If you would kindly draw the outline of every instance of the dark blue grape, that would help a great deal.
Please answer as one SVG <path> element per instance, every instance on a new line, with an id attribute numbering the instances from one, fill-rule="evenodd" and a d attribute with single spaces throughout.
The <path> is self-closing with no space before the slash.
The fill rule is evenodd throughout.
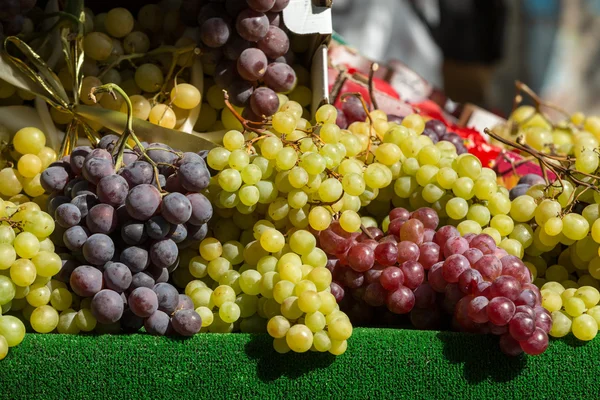
<path id="1" fill-rule="evenodd" d="M 148 236 L 152 239 L 156 239 L 156 240 L 164 238 L 171 230 L 171 224 L 161 216 L 155 216 L 151 218 L 145 222 L 145 230 Z"/>
<path id="2" fill-rule="evenodd" d="M 195 309 L 194 306 L 193 302 L 190 297 L 184 294 L 179 294 L 179 301 L 177 307 L 177 309 L 181 310 L 184 309 Z"/>
<path id="3" fill-rule="evenodd" d="M 124 305 L 120 294 L 112 290 L 104 289 L 95 294 L 91 303 L 91 309 L 92 313 L 101 324 L 110 324 L 119 321 L 123 314 L 124 310 Z"/>
<path id="4" fill-rule="evenodd" d="M 106 287 L 119 293 L 123 292 L 129 288 L 132 282 L 132 275 L 130 269 L 126 265 L 119 262 L 112 262 L 105 267 L 103 274 Z"/>
<path id="5" fill-rule="evenodd" d="M 69 197 L 60 195 L 53 196 L 55 197 L 50 196 L 47 201 L 47 210 L 46 210 L 49 215 L 54 216 L 55 214 L 56 209 L 62 204 L 68 203 L 72 201 Z"/>
<path id="6" fill-rule="evenodd" d="M 98 182 L 96 193 L 100 201 L 110 205 L 116 207 L 125 203 L 125 200 L 129 191 L 129 186 L 126 180 L 122 176 L 114 174 L 115 175 L 110 175 L 103 178 Z"/>
<path id="7" fill-rule="evenodd" d="M 70 164 L 74 174 L 79 175 L 81 174 L 84 163 L 86 158 L 91 152 L 92 148 L 88 146 L 80 146 L 75 148 L 71 154 L 70 160 Z"/>
<path id="8" fill-rule="evenodd" d="M 73 272 L 80 265 L 74 260 L 70 259 L 66 259 L 66 255 L 61 255 L 62 266 L 60 271 L 52 278 L 61 282 L 66 283 L 70 283 L 70 278 Z"/>
<path id="9" fill-rule="evenodd" d="M 178 244 L 182 242 L 187 238 L 187 234 L 188 234 L 186 226 L 183 224 L 179 224 L 177 225 L 172 225 L 171 230 L 167 236 L 167 238 L 171 239 L 172 240 L 176 243 Z"/>
<path id="10" fill-rule="evenodd" d="M 163 283 L 168 282 L 169 274 L 169 272 L 167 268 L 161 268 L 151 264 L 145 272 L 149 273 L 155 281 L 157 283 Z"/>
<path id="11" fill-rule="evenodd" d="M 177 165 L 180 166 L 187 163 L 194 162 L 204 163 L 204 159 L 199 155 L 197 153 L 189 152 L 184 152 L 182 157 L 181 158 L 177 160 Z"/>
<path id="12" fill-rule="evenodd" d="M 144 325 L 144 318 L 136 316 L 131 309 L 126 309 L 123 314 L 120 320 L 120 325 L 124 332 L 129 333 L 135 333 L 139 331 Z"/>
<path id="13" fill-rule="evenodd" d="M 65 247 L 72 251 L 80 251 L 87 240 L 90 234 L 88 230 L 81 226 L 73 226 L 65 231 L 63 234 L 63 240 Z"/>
<path id="14" fill-rule="evenodd" d="M 151 262 L 155 265 L 159 267 L 165 268 L 171 266 L 176 260 L 178 256 L 178 249 L 176 244 L 170 239 L 164 239 L 155 242 L 151 245 L 149 253 Z"/>
<path id="15" fill-rule="evenodd" d="M 190 202 L 192 206 L 192 214 L 188 222 L 193 225 L 201 225 L 209 221 L 213 213 L 213 209 L 211 204 L 209 200 L 203 195 L 199 193 L 193 193 L 186 196 Z"/>
<path id="16" fill-rule="evenodd" d="M 175 287 L 167 283 L 157 283 L 153 289 L 156 294 L 158 298 L 159 310 L 166 312 L 168 314 L 172 314 L 176 309 L 179 302 L 179 293 Z"/>
<path id="17" fill-rule="evenodd" d="M 55 220 L 57 224 L 66 229 L 78 225 L 81 220 L 81 213 L 78 207 L 73 204 L 69 203 L 65 203 L 58 206 L 54 214 Z"/>
<path id="18" fill-rule="evenodd" d="M 84 194 L 92 194 L 96 197 L 96 189 L 97 191 L 96 185 L 94 185 L 86 180 L 83 179 L 78 182 L 74 184 L 70 194 L 71 197 L 74 198 L 79 195 Z"/>
<path id="19" fill-rule="evenodd" d="M 143 271 L 148 267 L 149 263 L 149 258 L 148 251 L 141 247 L 135 246 L 131 246 L 126 248 L 121 252 L 119 260 L 128 267 L 133 274 Z"/>
<path id="20" fill-rule="evenodd" d="M 158 166 L 159 171 L 164 174 L 168 171 L 172 171 L 174 169 L 170 165 L 174 165 L 178 157 L 176 153 L 174 153 L 172 148 L 165 144 L 159 143 L 151 143 L 146 147 L 152 150 L 147 150 L 147 155 L 156 163 L 166 164 Z"/>
<path id="21" fill-rule="evenodd" d="M 96 195 L 92 194 L 82 194 L 75 197 L 71 200 L 71 203 L 77 206 L 81 213 L 81 218 L 87 217 L 89 210 L 99 203 Z"/>
<path id="22" fill-rule="evenodd" d="M 104 149 L 99 148 L 95 148 L 85 157 L 84 167 L 86 162 L 93 158 L 98 158 L 113 162 L 112 161 L 112 156 L 109 152 Z"/>
<path id="23" fill-rule="evenodd" d="M 123 157 L 122 161 L 124 166 L 128 166 L 132 164 L 136 161 L 140 159 L 139 158 L 138 154 L 130 150 L 126 149 L 123 153 Z"/>
<path id="24" fill-rule="evenodd" d="M 433 130 L 437 135 L 439 137 L 440 137 L 446 134 L 446 127 L 444 123 L 440 121 L 435 119 L 431 119 L 425 123 L 425 128 Z M 389 122 L 389 117 L 388 120 Z"/>
<path id="25" fill-rule="evenodd" d="M 145 184 L 149 184 L 153 181 L 154 173 L 152 165 L 147 162 L 143 161 L 136 161 L 131 164 L 125 167 L 119 172 L 122 177 L 126 180 L 128 184 L 130 189 L 138 185 Z"/>
<path id="26" fill-rule="evenodd" d="M 530 187 L 530 185 L 521 183 L 523 184 L 519 184 L 512 188 L 509 192 L 509 198 L 511 201 L 518 197 L 522 195 L 525 195 L 528 190 Z"/>
<path id="27" fill-rule="evenodd" d="M 189 199 L 181 193 L 171 193 L 163 198 L 161 213 L 164 219 L 173 224 L 181 224 L 185 223 L 190 219 L 192 212 L 192 206 Z"/>
<path id="28" fill-rule="evenodd" d="M 97 233 L 90 236 L 83 246 L 83 255 L 88 262 L 93 265 L 102 265 L 111 260 L 115 253 L 115 247 L 111 238 L 105 234 Z"/>
<path id="29" fill-rule="evenodd" d="M 163 336 L 172 334 L 173 330 L 171 323 L 171 318 L 163 311 L 158 310 L 145 320 L 144 323 L 145 330 L 152 335 Z"/>
<path id="30" fill-rule="evenodd" d="M 172 317 L 171 320 L 174 330 L 178 333 L 183 336 L 192 336 L 200 331 L 202 324 L 202 320 L 199 314 L 194 310 L 185 309 L 177 311 Z"/>
<path id="31" fill-rule="evenodd" d="M 532 186 L 538 184 L 545 184 L 545 180 L 542 176 L 535 174 L 531 173 L 525 175 L 520 178 L 517 184 L 526 184 Z"/>
<path id="32" fill-rule="evenodd" d="M 119 136 L 113 134 L 109 134 L 104 136 L 100 139 L 100 140 L 97 145 L 98 148 L 106 150 L 111 153 L 115 147 L 119 139 Z"/>
<path id="33" fill-rule="evenodd" d="M 430 138 L 434 144 L 438 142 L 440 140 L 438 135 L 436 132 L 429 128 L 425 128 L 422 134 Z"/>
<path id="34" fill-rule="evenodd" d="M 41 185 L 47 193 L 50 193 L 63 190 L 67 184 L 70 178 L 70 174 L 65 168 L 58 166 L 52 166 L 43 171 L 41 175 L 40 180 Z"/>
<path id="35" fill-rule="evenodd" d="M 87 160 L 84 164 L 83 168 L 82 173 L 85 179 L 94 184 L 98 184 L 99 181 L 104 177 L 111 175 L 115 173 L 113 164 L 112 160 L 108 160 L 101 158 L 94 157 Z"/>
<path id="36" fill-rule="evenodd" d="M 363 122 L 366 120 L 367 116 L 361 102 L 357 97 L 353 96 L 349 96 L 344 99 L 342 105 L 342 109 L 346 117 L 347 121 L 349 125 L 355 122 Z"/>
<path id="37" fill-rule="evenodd" d="M 131 189 L 126 199 L 126 205 L 129 215 L 133 218 L 142 221 L 146 221 L 156 213 L 161 203 L 161 195 L 157 188 L 148 184 L 142 184 L 136 186 Z"/>
<path id="38" fill-rule="evenodd" d="M 145 231 L 144 223 L 134 220 L 130 220 L 122 225 L 121 230 L 121 236 L 124 242 L 129 245 L 139 245 L 145 242 L 148 236 Z"/>
<path id="39" fill-rule="evenodd" d="M 145 271 L 133 274 L 132 278 L 132 282 L 128 290 L 133 290 L 139 287 L 146 287 L 151 289 L 155 286 L 155 281 L 151 275 Z"/>

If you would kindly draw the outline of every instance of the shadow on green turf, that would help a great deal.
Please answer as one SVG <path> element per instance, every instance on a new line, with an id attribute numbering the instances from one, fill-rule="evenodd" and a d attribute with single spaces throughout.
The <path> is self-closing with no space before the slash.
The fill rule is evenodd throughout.
<path id="1" fill-rule="evenodd" d="M 286 354 L 278 354 L 273 348 L 272 339 L 266 335 L 255 335 L 245 346 L 245 352 L 248 357 L 257 361 L 256 369 L 258 378 L 264 382 L 272 382 L 284 376 L 292 379 L 300 377 L 315 370 L 324 369 L 331 365 L 335 361 L 335 356 L 329 353 L 324 353 L 310 352 L 299 354 L 290 352 Z"/>
<path id="2" fill-rule="evenodd" d="M 443 343 L 443 354 L 450 363 L 457 364 L 463 364 L 463 376 L 468 383 L 475 384 L 490 379 L 496 382 L 507 382 L 512 380 L 519 376 L 527 364 L 527 356 L 523 354 L 516 357 L 508 357 L 499 350 L 498 337 L 491 335 L 480 335 L 442 331 L 437 334 L 437 338 Z"/>

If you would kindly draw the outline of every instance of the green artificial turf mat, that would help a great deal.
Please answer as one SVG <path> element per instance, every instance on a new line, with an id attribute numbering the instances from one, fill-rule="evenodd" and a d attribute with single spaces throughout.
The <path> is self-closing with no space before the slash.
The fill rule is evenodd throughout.
<path id="1" fill-rule="evenodd" d="M 23 343 L 10 351 L 6 359 L 0 362 L 0 399 L 121 399 L 142 398 L 165 399 L 287 399 L 291 398 L 362 399 L 390 399 L 411 398 L 434 399 L 499 399 L 558 398 L 595 399 L 600 398 L 600 339 L 582 345 L 573 339 L 552 341 L 548 350 L 542 356 L 509 358 L 499 351 L 496 337 L 443 332 L 378 329 L 356 329 L 345 354 L 338 357 L 315 353 L 279 355 L 272 350 L 271 339 L 266 335 L 234 334 L 201 334 L 189 339 L 160 338 L 143 334 L 133 335 L 80 336 L 28 334 Z"/>

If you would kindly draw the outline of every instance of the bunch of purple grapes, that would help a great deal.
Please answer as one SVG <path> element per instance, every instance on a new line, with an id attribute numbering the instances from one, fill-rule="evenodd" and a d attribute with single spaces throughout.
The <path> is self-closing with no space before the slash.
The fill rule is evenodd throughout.
<path id="1" fill-rule="evenodd" d="M 69 285 L 75 293 L 83 297 L 92 297 L 91 310 L 101 324 L 120 324 L 129 331 L 138 329 L 144 324 L 164 323 L 166 314 L 177 332 L 185 336 L 200 329 L 199 319 L 189 299 L 180 299 L 177 289 L 168 284 L 169 276 L 179 265 L 179 249 L 189 246 L 198 246 L 207 233 L 207 223 L 214 212 L 209 200 L 198 192 L 208 186 L 210 175 L 202 156 L 195 153 L 179 153 L 166 145 L 158 143 L 146 144 L 146 154 L 159 167 L 155 169 L 139 151 L 125 151 L 123 158 L 123 167 L 116 172 L 113 151 L 119 137 L 112 135 L 104 136 L 96 149 L 85 146 L 77 147 L 72 154 L 53 164 L 41 174 L 41 184 L 49 195 L 47 206 L 48 212 L 55 217 L 56 228 L 51 238 L 58 248 L 57 252 L 70 253 L 57 277 Z M 168 332 L 146 326 L 147 331 L 158 333 Z M 183 307 L 184 311 L 174 312 Z"/>
<path id="2" fill-rule="evenodd" d="M 182 14 L 197 15 L 197 21 L 188 19 L 187 23 L 192 25 L 197 24 L 200 28 L 200 37 L 203 47 L 202 61 L 206 71 L 214 71 L 214 80 L 218 86 L 228 91 L 232 103 L 239 107 L 246 107 L 247 118 L 258 120 L 260 116 L 271 116 L 279 109 L 279 100 L 276 93 L 285 93 L 294 89 L 297 81 L 296 73 L 292 67 L 295 57 L 290 48 L 290 40 L 282 19 L 282 10 L 287 7 L 289 0 L 226 0 L 217 2 L 186 1 L 182 3 Z"/>
<path id="3" fill-rule="evenodd" d="M 25 14 L 32 10 L 35 7 L 37 0 L 0 0 L 0 38 L 4 35 L 10 36 L 19 34 L 22 30 L 26 21 Z"/>
<path id="4" fill-rule="evenodd" d="M 417 329 L 440 329 L 448 321 L 455 330 L 499 335 L 501 351 L 512 356 L 524 352 L 531 355 L 541 354 L 548 347 L 548 333 L 553 325 L 551 315 L 541 305 L 541 292 L 531 281 L 531 274 L 521 260 L 498 247 L 491 236 L 484 234 L 469 234 L 462 237 L 454 226 L 444 226 L 438 229 L 439 217 L 432 208 L 421 208 L 410 214 L 405 208 L 395 208 L 389 214 L 390 220 L 386 235 L 379 228 L 367 228 L 361 233 L 347 234 L 336 224 L 318 234 L 320 247 L 330 256 L 328 267 L 335 278 L 330 288 L 337 300 L 356 324 L 370 323 L 384 305 L 393 314 L 410 314 L 410 321 Z"/>

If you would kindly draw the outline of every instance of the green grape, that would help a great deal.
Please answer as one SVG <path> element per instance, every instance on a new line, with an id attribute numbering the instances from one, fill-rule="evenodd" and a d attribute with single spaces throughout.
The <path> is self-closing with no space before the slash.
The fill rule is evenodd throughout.
<path id="1" fill-rule="evenodd" d="M 11 244 L 0 243 L 0 270 L 7 270 L 15 261 L 17 256 L 16 252 L 14 248 Z M 12 229 L 9 228 L 12 233 Z"/>
<path id="2" fill-rule="evenodd" d="M 503 241 L 499 244 L 499 248 L 500 247 L 507 251 L 508 254 L 513 255 L 517 257 L 522 258 L 524 251 L 524 249 L 522 243 L 515 239 L 512 239 L 508 238 L 508 239 L 501 240 Z"/>
<path id="3" fill-rule="evenodd" d="M 474 195 L 474 183 L 472 179 L 468 177 L 459 177 L 454 183 L 452 189 L 454 195 L 466 200 L 471 199 Z"/>
<path id="4" fill-rule="evenodd" d="M 6 276 L 0 275 L 0 305 L 5 305 L 12 301 L 15 297 L 16 293 L 16 289 L 15 285 L 10 278 Z"/>
<path id="5" fill-rule="evenodd" d="M 387 186 L 391 183 L 392 177 L 391 171 L 385 165 L 378 163 L 371 163 L 367 168 L 364 173 L 364 178 L 366 185 L 370 187 L 375 189 L 379 189 L 383 188 Z"/>
<path id="6" fill-rule="evenodd" d="M 35 283 L 30 286 L 30 290 L 26 297 L 27 302 L 34 307 L 38 307 L 46 305 L 50 302 L 51 292 L 49 288 L 44 284 L 39 284 Z"/>
<path id="7" fill-rule="evenodd" d="M 124 37 L 131 32 L 134 26 L 135 21 L 131 13 L 127 9 L 123 8 L 114 8 L 108 12 L 104 21 L 104 27 L 109 34 L 115 38 L 119 38 Z"/>
<path id="8" fill-rule="evenodd" d="M 361 220 L 359 214 L 353 211 L 347 210 L 341 214 L 339 221 L 341 227 L 347 232 L 356 232 L 360 230 L 361 224 Z"/>
<path id="9" fill-rule="evenodd" d="M 227 323 L 232 323 L 238 320 L 240 316 L 241 311 L 239 305 L 234 302 L 226 302 L 222 304 L 219 310 L 219 315 L 222 320 Z"/>
<path id="10" fill-rule="evenodd" d="M 452 188 L 454 183 L 458 178 L 456 171 L 448 167 L 444 167 L 439 169 L 436 176 L 437 182 L 442 188 L 447 190 Z"/>
<path id="11" fill-rule="evenodd" d="M 291 326 L 287 318 L 278 314 L 277 316 L 272 317 L 269 321 L 267 325 L 267 330 L 270 336 L 277 339 L 285 338 L 286 335 Z"/>
<path id="12" fill-rule="evenodd" d="M 482 229 L 482 233 L 487 234 L 493 238 L 497 245 L 502 241 L 502 237 L 499 232 L 495 229 L 490 227 Z"/>
<path id="13" fill-rule="evenodd" d="M 591 315 L 583 314 L 573 319 L 571 328 L 573 333 L 576 338 L 583 341 L 587 341 L 591 340 L 596 337 L 598 330 L 598 324 L 595 319 Z"/>
<path id="14" fill-rule="evenodd" d="M 337 143 L 340 141 L 342 134 L 340 128 L 334 123 L 324 123 L 320 129 L 319 134 L 324 143 Z"/>
<path id="15" fill-rule="evenodd" d="M 59 315 L 57 311 L 52 307 L 47 305 L 40 306 L 34 309 L 30 317 L 30 322 L 32 327 L 36 332 L 41 333 L 48 333 L 52 331 L 57 327 L 59 320 Z"/>
<path id="16" fill-rule="evenodd" d="M 532 244 L 533 240 L 533 231 L 531 227 L 527 224 L 520 223 L 515 225 L 512 231 L 509 236 L 510 239 L 514 239 L 518 241 L 522 244 L 523 248 L 527 248 Z"/>
<path id="17" fill-rule="evenodd" d="M 32 178 L 41 172 L 42 168 L 42 163 L 41 159 L 37 156 L 33 154 L 25 154 L 18 160 L 17 169 L 21 175 L 25 178 Z"/>
<path id="18" fill-rule="evenodd" d="M 467 201 L 460 197 L 456 197 L 449 200 L 445 208 L 446 212 L 451 219 L 459 220 L 463 218 L 467 215 L 469 208 Z"/>
<path id="19" fill-rule="evenodd" d="M 17 170 L 12 168 L 8 167 L 0 170 L 0 194 L 1 194 L 7 197 L 11 197 L 19 194 L 23 189 L 22 182 L 23 178 Z"/>
<path id="20" fill-rule="evenodd" d="M 586 311 L 586 307 L 584 302 L 581 298 L 571 297 L 563 300 L 563 306 L 568 315 L 572 317 L 577 317 L 581 315 Z"/>
<path id="21" fill-rule="evenodd" d="M 432 145 L 424 146 L 420 151 L 418 155 L 418 160 L 421 165 L 437 165 L 441 158 L 441 152 L 436 146 Z"/>
<path id="22" fill-rule="evenodd" d="M 474 204 L 469 207 L 466 217 L 470 220 L 477 222 L 481 227 L 487 226 L 490 221 L 490 212 L 488 208 L 480 204 Z"/>
<path id="23" fill-rule="evenodd" d="M 535 220 L 538 225 L 543 225 L 551 218 L 555 218 L 559 216 L 562 210 L 562 208 L 557 201 L 548 199 L 544 199 L 537 207 L 535 213 Z"/>
<path id="24" fill-rule="evenodd" d="M 90 32 L 84 37 L 83 48 L 86 55 L 93 60 L 102 61 L 107 60 L 111 56 L 113 49 L 113 42 L 111 38 L 104 33 L 100 32 Z"/>
<path id="25" fill-rule="evenodd" d="M 582 216 L 578 214 L 573 213 L 569 213 L 563 217 L 563 228 L 562 233 L 568 238 L 572 240 L 582 240 L 586 236 L 589 231 L 589 224 L 586 219 Z"/>
<path id="26" fill-rule="evenodd" d="M 248 153 L 243 150 L 236 149 L 232 151 L 229 158 L 229 166 L 234 169 L 238 171 L 242 171 L 246 166 L 248 166 L 250 161 Z"/>
<path id="27" fill-rule="evenodd" d="M 574 296 L 581 299 L 584 303 L 586 309 L 590 309 L 598 304 L 600 300 L 600 292 L 596 288 L 589 286 L 582 286 L 575 292 Z"/>
<path id="28" fill-rule="evenodd" d="M 171 100 L 175 106 L 181 109 L 188 110 L 195 108 L 199 104 L 201 100 L 201 95 L 198 89 L 195 86 L 185 83 L 174 86 L 170 94 Z"/>
<path id="29" fill-rule="evenodd" d="M 240 172 L 238 170 L 229 168 L 224 170 L 219 173 L 218 178 L 218 182 L 222 189 L 229 192 L 235 192 L 240 188 L 242 184 L 242 180 Z"/>
<path id="30" fill-rule="evenodd" d="M 598 155 L 592 150 L 584 150 L 579 154 L 578 154 L 575 160 L 575 168 L 579 171 L 590 174 L 595 172 L 598 169 L 599 161 Z"/>
<path id="31" fill-rule="evenodd" d="M 487 200 L 491 199 L 493 195 L 497 192 L 497 184 L 495 180 L 483 178 L 480 177 L 475 181 L 474 186 L 474 192 L 475 196 L 482 200 Z"/>
<path id="32" fill-rule="evenodd" d="M 234 130 L 229 130 L 223 137 L 222 142 L 223 140 L 223 145 L 227 150 L 231 151 L 241 149 L 243 148 L 245 142 L 244 135 L 240 131 Z"/>
<path id="33" fill-rule="evenodd" d="M 322 124 L 329 123 L 334 124 L 337 118 L 337 110 L 334 106 L 329 104 L 325 104 L 318 109 L 315 114 L 315 118 L 316 122 Z"/>
<path id="34" fill-rule="evenodd" d="M 217 240 L 213 238 L 206 238 L 200 243 L 199 250 L 200 254 L 205 260 L 210 261 L 214 260 L 222 255 L 222 247 L 221 243 Z"/>
<path id="35" fill-rule="evenodd" d="M 269 229 L 262 234 L 260 240 L 261 246 L 267 251 L 273 253 L 277 252 L 281 250 L 285 244 L 285 238 L 282 233 L 274 229 Z"/>
<path id="36" fill-rule="evenodd" d="M 415 176 L 420 167 L 418 160 L 415 158 L 407 158 L 402 165 L 402 171 L 407 175 L 411 176 Z"/>
<path id="37" fill-rule="evenodd" d="M 397 162 L 401 159 L 402 155 L 400 148 L 396 145 L 392 143 L 383 143 L 375 149 L 375 156 L 379 162 L 385 165 L 389 166 Z"/>
<path id="38" fill-rule="evenodd" d="M 552 312 L 552 317 L 553 323 L 550 332 L 549 331 L 550 336 L 558 338 L 566 336 L 567 334 L 571 332 L 572 320 L 564 311 L 557 310 Z"/>
<path id="39" fill-rule="evenodd" d="M 298 296 L 298 306 L 302 312 L 309 313 L 313 313 L 317 312 L 321 306 L 321 299 L 316 291 L 317 290 L 306 290 L 299 294 L 297 293 L 299 285 L 296 285 L 296 289 L 295 291 Z M 313 282 L 307 281 L 308 282 L 312 283 Z"/>
<path id="40" fill-rule="evenodd" d="M 18 286 L 25 287 L 31 285 L 35 281 L 36 275 L 36 271 L 35 266 L 30 260 L 22 258 L 17 260 L 11 265 L 10 272 L 10 276 L 13 282 Z"/>
<path id="41" fill-rule="evenodd" d="M 4 336 L 0 335 L 0 360 L 4 359 L 8 353 L 8 343 Z"/>
<path id="42" fill-rule="evenodd" d="M 69 309 L 62 312 L 59 316 L 59 320 L 57 325 L 57 329 L 58 333 L 63 334 L 76 334 L 80 333 L 80 329 L 77 324 L 76 320 L 78 312 L 72 309 Z"/>
<path id="43" fill-rule="evenodd" d="M 436 176 L 439 170 L 436 166 L 432 165 L 422 165 L 416 173 L 415 177 L 419 185 L 423 187 L 430 183 L 434 183 L 436 180 Z"/>
<path id="44" fill-rule="evenodd" d="M 407 128 L 411 129 L 418 135 L 422 133 L 425 127 L 425 122 L 422 117 L 418 114 L 410 114 L 405 117 L 402 121 L 401 125 Z"/>
<path id="45" fill-rule="evenodd" d="M 296 126 L 297 120 L 295 115 L 288 111 L 282 111 L 276 113 L 272 118 L 272 125 L 275 130 L 281 134 L 289 135 L 293 132 Z"/>
<path id="46" fill-rule="evenodd" d="M 61 270 L 62 266 L 62 262 L 59 256 L 53 252 L 45 251 L 40 251 L 31 260 L 35 266 L 38 275 L 44 277 L 51 277 L 57 274 Z"/>
<path id="47" fill-rule="evenodd" d="M 587 314 L 593 317 L 596 321 L 596 322 L 600 324 L 600 306 L 595 306 L 588 309 Z"/>
<path id="48" fill-rule="evenodd" d="M 68 289 L 60 287 L 62 288 L 55 288 L 51 293 L 50 298 L 50 302 L 52 306 L 58 311 L 62 311 L 66 310 L 70 308 L 73 302 L 73 297 L 71 293 Z"/>
<path id="49" fill-rule="evenodd" d="M 457 225 L 457 228 L 460 234 L 463 236 L 469 233 L 478 234 L 482 232 L 482 228 L 481 227 L 477 222 L 469 220 L 464 220 Z"/>
<path id="50" fill-rule="evenodd" d="M 441 199 L 447 192 L 435 184 L 430 183 L 425 186 L 421 192 L 423 199 L 429 203 L 433 203 Z"/>
<path id="51" fill-rule="evenodd" d="M 475 181 L 478 178 L 481 172 L 482 168 L 481 161 L 475 156 L 467 153 L 462 155 L 456 159 L 457 171 L 460 177 L 468 177 Z"/>
<path id="52" fill-rule="evenodd" d="M 276 165 L 279 170 L 290 170 L 296 163 L 298 159 L 298 155 L 295 149 L 287 147 L 280 150 L 277 154 L 275 159 L 276 161 Z"/>
<path id="53" fill-rule="evenodd" d="M 25 334 L 25 327 L 22 321 L 17 318 L 13 316 L 6 315 L 4 316 L 0 316 L 0 337 L 4 338 L 8 347 L 12 347 L 16 346 L 22 342 L 24 338 Z"/>
<path id="54" fill-rule="evenodd" d="M 519 222 L 527 222 L 533 218 L 536 210 L 537 206 L 534 199 L 530 196 L 526 195 L 522 195 L 514 199 L 512 202 L 510 214 L 514 221 Z"/>
<path id="55" fill-rule="evenodd" d="M 290 248 L 296 253 L 302 256 L 310 254 L 316 247 L 316 240 L 314 236 L 309 232 L 304 230 L 300 230 L 295 232 L 290 236 L 289 241 Z"/>

